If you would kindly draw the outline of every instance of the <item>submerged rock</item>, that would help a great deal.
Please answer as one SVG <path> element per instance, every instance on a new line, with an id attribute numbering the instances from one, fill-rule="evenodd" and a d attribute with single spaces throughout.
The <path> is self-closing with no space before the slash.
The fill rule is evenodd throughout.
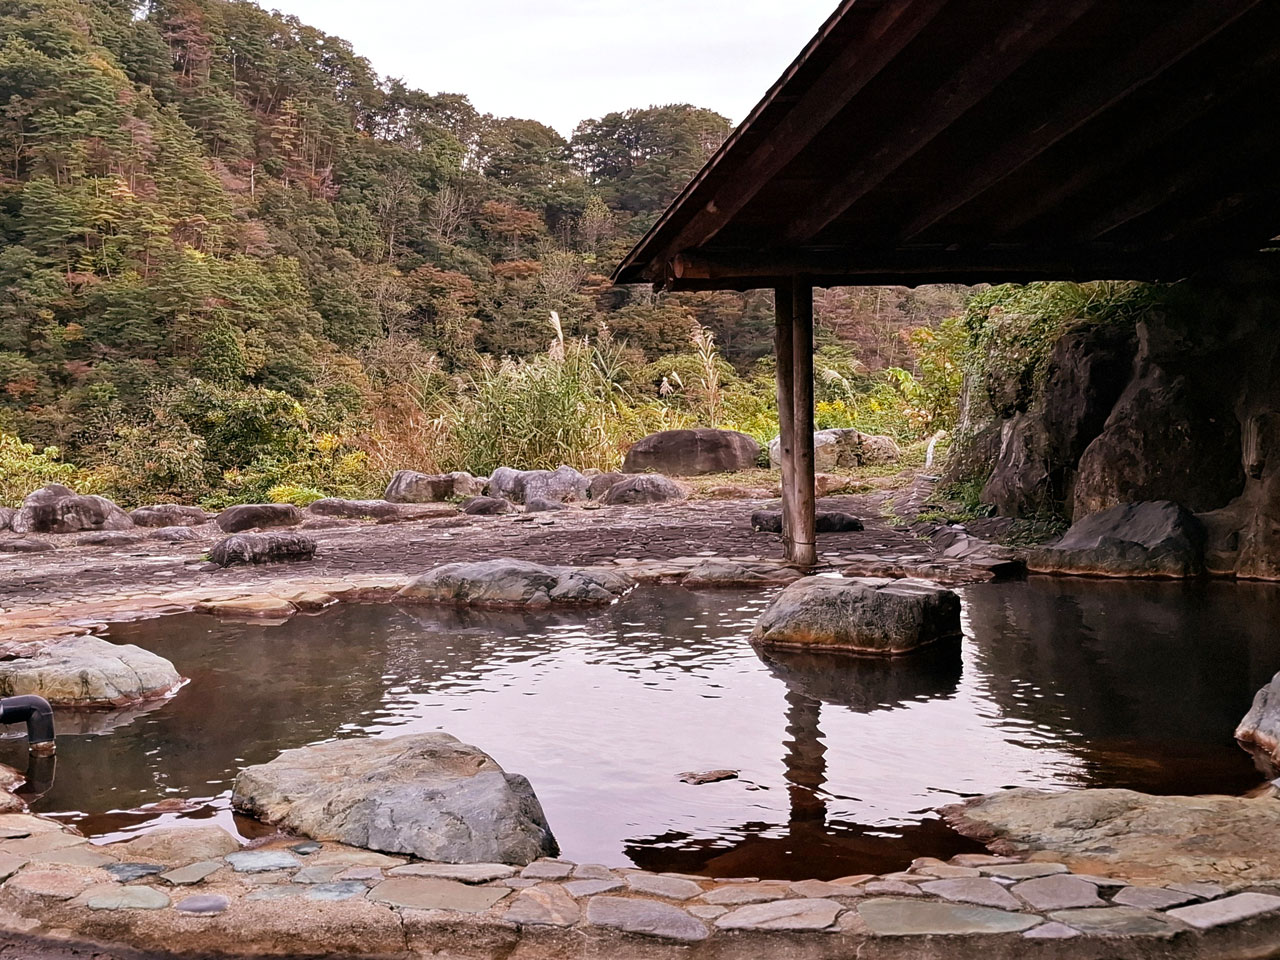
<path id="1" fill-rule="evenodd" d="M 278 562 L 298 562 L 312 559 L 317 547 L 316 540 L 301 534 L 291 533 L 262 533 L 258 534 L 239 534 L 222 540 L 211 549 L 209 555 L 211 561 L 223 567 L 239 564 L 256 564 Z"/>
<path id="2" fill-rule="evenodd" d="M 442 732 L 383 739 L 352 739 L 287 750 L 268 763 L 244 768 L 236 779 L 231 802 L 237 810 L 312 838 L 449 863 L 504 863 L 525 865 L 541 857 L 557 855 L 558 848 L 537 798 L 526 777 L 506 772 L 484 752 Z"/>
<path id="3" fill-rule="evenodd" d="M 1280 673 L 1277 673 L 1270 682 L 1256 693 L 1250 709 L 1235 731 L 1235 737 L 1242 747 L 1253 756 L 1257 765 L 1268 779 L 1280 778 Z"/>
<path id="4" fill-rule="evenodd" d="M 749 470 L 755 467 L 761 451 L 759 444 L 750 436 L 735 431 L 707 428 L 662 431 L 646 436 L 632 446 L 625 457 L 623 468 L 625 473 L 640 473 L 649 471 L 680 476 L 688 476 Z"/>
<path id="5" fill-rule="evenodd" d="M 0 661 L 0 697 L 33 694 L 43 697 L 56 706 L 103 708 L 117 707 L 140 701 L 162 698 L 174 692 L 183 681 L 171 662 L 137 646 L 114 644 L 98 637 L 82 636 L 47 643 L 28 655 Z"/>
<path id="6" fill-rule="evenodd" d="M 210 521 L 210 517 L 202 508 L 169 503 L 139 507 L 129 514 L 135 525 L 152 528 L 200 526 Z"/>
<path id="7" fill-rule="evenodd" d="M 626 477 L 610 486 L 600 499 L 605 505 L 626 505 L 655 503 L 685 499 L 690 491 L 683 485 L 661 474 L 642 474 Z"/>
<path id="8" fill-rule="evenodd" d="M 11 529 L 18 533 L 50 533 L 61 534 L 100 530 L 114 531 L 131 529 L 135 524 L 126 512 L 105 497 L 78 494 L 66 486 L 54 483 L 46 486 L 28 495 L 10 522 Z"/>
<path id="9" fill-rule="evenodd" d="M 819 510 L 815 512 L 815 531 L 819 533 L 842 532 L 857 532 L 864 530 L 864 524 L 860 519 L 846 512 L 841 511 Z M 766 509 L 754 511 L 751 516 L 752 529 L 759 532 L 782 533 L 782 511 Z"/>
<path id="10" fill-rule="evenodd" d="M 1075 523 L 1059 541 L 1048 546 L 1029 551 L 1026 557 L 1027 569 L 1035 572 L 1127 577 L 1194 577 L 1203 572 L 1205 533 L 1199 519 L 1178 504 L 1168 500 L 1122 504 L 1087 516 Z"/>
<path id="11" fill-rule="evenodd" d="M 269 528 L 295 526 L 304 520 L 302 511 L 293 504 L 247 504 L 230 507 L 221 512 L 215 520 L 219 528 L 228 533 L 235 533 L 256 528 Z"/>
<path id="12" fill-rule="evenodd" d="M 384 499 L 393 503 L 425 503 L 446 501 L 452 499 L 479 495 L 483 492 L 487 482 L 486 478 L 478 478 L 462 470 L 440 475 L 429 475 L 410 470 L 401 470 L 394 475 L 384 494 Z"/>
<path id="13" fill-rule="evenodd" d="M 446 564 L 416 578 L 398 592 L 397 599 L 408 601 L 448 603 L 463 605 L 506 607 L 543 607 L 556 603 L 610 603 L 634 587 L 634 581 L 623 573 L 602 569 L 549 567 L 525 561 L 497 559 L 488 561 Z"/>
<path id="14" fill-rule="evenodd" d="M 763 613 L 752 633 L 752 642 L 764 647 L 798 648 L 893 656 L 944 640 L 959 640 L 961 633 L 959 595 L 923 580 L 845 579 L 810 577 L 787 586 Z"/>

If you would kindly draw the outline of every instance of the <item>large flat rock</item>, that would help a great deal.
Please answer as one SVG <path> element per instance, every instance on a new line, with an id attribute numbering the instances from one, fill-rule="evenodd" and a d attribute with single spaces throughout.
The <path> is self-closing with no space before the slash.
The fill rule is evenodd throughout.
<path id="1" fill-rule="evenodd" d="M 559 851 L 528 779 L 507 773 L 485 753 L 444 733 L 427 733 L 387 739 L 352 739 L 287 750 L 268 763 L 244 768 L 235 782 L 232 801 L 237 810 L 316 839 L 450 863 L 501 863 L 524 864 Z"/>
<path id="2" fill-rule="evenodd" d="M 889 656 L 906 653 L 942 640 L 958 640 L 961 635 L 960 600 L 956 593 L 923 581 L 867 578 L 857 579 L 810 577 L 787 586 L 759 618 L 751 639 L 758 646 L 846 652 L 859 654 Z"/>
<path id="3" fill-rule="evenodd" d="M 58 706 L 109 708 L 166 697 L 176 691 L 183 681 L 171 662 L 157 655 L 134 645 L 113 644 L 99 637 L 82 636 L 63 639 L 40 646 L 27 655 L 0 661 L 0 696 L 32 694 L 41 696 Z"/>
<path id="4" fill-rule="evenodd" d="M 1034 572 L 1123 577 L 1194 577 L 1203 572 L 1205 533 L 1201 522 L 1185 508 L 1171 501 L 1148 501 L 1122 504 L 1084 517 L 1076 522 L 1058 542 L 1027 552 L 1026 567 Z"/>
<path id="5" fill-rule="evenodd" d="M 1280 878 L 1280 801 L 1266 798 L 1152 796 L 1128 790 L 1096 789 L 1056 792 L 1019 789 L 994 794 L 943 810 L 945 818 L 962 833 L 987 843 L 996 853 L 1027 854 L 1044 851 L 1079 871 L 1141 881 L 1157 878 L 1162 882 L 1213 881 L 1232 888 Z"/>

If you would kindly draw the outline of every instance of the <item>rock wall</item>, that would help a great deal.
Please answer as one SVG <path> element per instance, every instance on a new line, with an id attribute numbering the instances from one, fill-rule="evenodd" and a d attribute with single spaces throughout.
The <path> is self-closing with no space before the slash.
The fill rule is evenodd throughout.
<path id="1" fill-rule="evenodd" d="M 1280 266 L 1263 257 L 1168 287 L 1157 308 L 1134 327 L 1079 327 L 1068 332 L 1055 345 L 1041 383 L 1002 389 L 970 382 L 959 443 L 951 469 L 952 478 L 987 475 L 982 498 L 1006 516 L 1038 516 L 1053 512 L 1073 520 L 1127 502 L 1172 499 L 1198 514 L 1207 529 L 1208 572 L 1280 580 Z"/>

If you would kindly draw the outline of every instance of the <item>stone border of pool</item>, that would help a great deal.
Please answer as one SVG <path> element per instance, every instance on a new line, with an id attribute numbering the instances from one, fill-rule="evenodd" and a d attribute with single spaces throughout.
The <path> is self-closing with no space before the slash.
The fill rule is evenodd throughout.
<path id="1" fill-rule="evenodd" d="M 961 855 L 949 863 L 924 858 L 901 873 L 796 882 L 695 877 L 544 859 L 522 870 L 498 865 L 475 869 L 460 881 L 458 868 L 278 836 L 243 850 L 152 858 L 130 852 L 128 842 L 97 846 L 54 821 L 26 813 L 0 815 L 0 946 L 31 960 L 92 954 L 100 959 L 171 956 L 410 957 L 619 960 L 758 957 L 809 960 L 969 957 L 1142 958 L 1181 956 L 1232 960 L 1280 954 L 1280 880 L 1237 885 L 1141 883 L 1077 873 L 1053 859 Z M 262 620 L 321 610 L 334 603 L 391 601 L 408 576 L 266 577 L 223 589 L 188 589 L 102 602 L 67 603 L 7 611 L 0 642 L 12 644 L 101 631 L 112 623 L 198 611 Z M 681 582 L 699 565 L 721 557 L 616 563 L 639 582 Z M 759 580 L 720 585 L 768 587 L 785 582 L 786 566 L 777 562 L 737 557 L 757 570 Z M 191 828 L 169 828 L 146 836 L 180 835 Z"/>
<path id="2" fill-rule="evenodd" d="M 1261 958 L 1280 946 L 1280 883 L 1233 891 L 1212 884 L 1132 885 L 1120 880 L 1071 873 L 1063 863 L 969 854 L 944 862 L 922 858 L 905 872 L 824 882 L 705 878 L 542 859 L 526 867 L 433 864 L 347 847 L 275 837 L 251 849 L 227 851 L 236 841 L 218 828 L 176 828 L 147 834 L 150 856 L 131 853 L 129 841 L 98 847 L 41 817 L 12 814 L 0 816 L 0 943 L 23 947 L 26 958 L 58 946 L 89 945 L 95 955 L 204 956 L 535 958 L 785 957 L 791 959 L 946 957 L 1148 958 L 1181 955 L 1202 958 Z"/>

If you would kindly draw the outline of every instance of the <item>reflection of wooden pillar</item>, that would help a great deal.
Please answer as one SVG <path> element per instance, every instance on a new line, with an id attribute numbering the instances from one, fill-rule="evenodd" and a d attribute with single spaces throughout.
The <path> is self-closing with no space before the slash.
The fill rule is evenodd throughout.
<path id="1" fill-rule="evenodd" d="M 816 564 L 814 418 L 813 310 L 813 287 L 805 278 L 797 278 L 793 283 L 792 339 L 793 363 L 793 396 L 792 409 L 794 462 L 792 470 L 792 497 L 789 559 L 800 565 L 811 566 Z"/>
<path id="2" fill-rule="evenodd" d="M 791 524 L 792 516 L 794 461 L 794 422 L 793 412 L 794 390 L 793 329 L 793 289 L 789 284 L 775 289 L 775 341 L 777 396 L 779 423 L 779 454 L 782 476 L 782 535 L 785 558 L 793 559 Z"/>
<path id="3" fill-rule="evenodd" d="M 820 721 L 820 702 L 789 689 L 786 695 L 788 705 L 786 730 L 791 739 L 786 742 L 785 773 L 790 801 L 790 818 L 792 824 L 811 822 L 825 823 L 827 812 L 825 801 L 822 796 L 826 779 L 825 746 L 821 740 Z"/>

